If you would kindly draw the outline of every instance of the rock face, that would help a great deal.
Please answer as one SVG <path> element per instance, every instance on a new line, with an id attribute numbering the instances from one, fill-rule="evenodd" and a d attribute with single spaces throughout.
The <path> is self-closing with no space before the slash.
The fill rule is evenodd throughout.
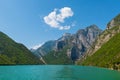
<path id="1" fill-rule="evenodd" d="M 107 29 L 111 29 L 111 28 L 116 26 L 120 26 L 120 14 L 117 15 L 117 16 L 110 21 L 107 25 Z"/>
<path id="2" fill-rule="evenodd" d="M 57 46 L 57 50 L 62 50 L 63 49 L 65 45 L 65 41 L 58 41 Z"/>
<path id="3" fill-rule="evenodd" d="M 43 51 L 41 51 L 41 48 L 43 48 L 43 46 L 46 46 L 46 44 L 44 44 L 44 45 L 36 50 L 37 54 L 40 54 L 42 56 L 47 56 L 47 52 L 49 54 L 50 49 L 52 52 L 52 50 L 56 52 L 53 53 L 53 56 L 56 56 L 56 53 L 57 55 L 57 58 L 59 58 L 58 54 L 57 53 L 58 53 L 62 51 L 64 52 L 64 54 L 74 62 L 79 59 L 83 56 L 84 56 L 85 52 L 89 49 L 94 42 L 97 37 L 102 31 L 95 25 L 90 25 L 92 26 L 89 26 L 85 29 L 81 29 L 79 30 L 74 34 L 67 33 L 63 34 L 63 36 L 57 40 L 52 42 L 52 45 L 45 47 L 44 47 Z M 49 49 L 48 52 L 44 51 L 44 49 L 45 49 L 47 48 Z M 48 43 L 51 44 L 51 42 Z M 63 51 L 64 50 L 66 51 Z"/>
<path id="4" fill-rule="evenodd" d="M 93 46 L 92 44 L 93 47 L 89 49 L 88 49 L 86 54 L 88 55 L 92 55 L 93 54 L 98 50 L 102 47 L 101 46 L 111 39 L 113 36 L 120 32 L 120 14 L 118 15 L 110 21 L 107 25 L 106 30 L 104 30 L 98 38 L 97 38 L 95 43 L 94 44 Z"/>
<path id="5" fill-rule="evenodd" d="M 84 59 L 81 60 L 83 61 L 79 61 L 78 64 L 88 65 L 95 66 L 103 67 L 119 70 L 120 68 L 120 44 L 119 46 L 120 42 L 120 14 L 118 15 L 109 22 L 107 26 L 107 29 L 102 32 L 101 34 L 96 40 L 93 46 L 93 48 L 88 49 L 86 55 Z"/>
<path id="6" fill-rule="evenodd" d="M 84 54 L 87 50 L 88 49 L 89 49 L 94 42 L 95 40 L 102 31 L 95 25 L 90 25 L 92 26 L 89 26 L 85 29 L 78 30 L 76 34 L 71 35 L 71 37 L 69 34 L 69 38 L 67 34 L 67 36 L 63 36 L 60 41 L 60 39 L 59 38 L 58 44 L 61 40 L 62 42 L 63 40 L 65 45 L 64 46 L 68 46 L 70 47 L 69 50 L 70 48 L 71 55 L 72 56 L 70 56 L 73 61 L 75 61 L 79 59 L 83 56 L 84 56 Z M 61 47 L 64 48 L 63 46 Z"/>
<path id="7" fill-rule="evenodd" d="M 78 59 L 79 59 L 80 54 L 79 53 L 79 48 L 77 46 L 73 46 L 71 50 L 71 58 L 74 62 L 75 61 Z"/>

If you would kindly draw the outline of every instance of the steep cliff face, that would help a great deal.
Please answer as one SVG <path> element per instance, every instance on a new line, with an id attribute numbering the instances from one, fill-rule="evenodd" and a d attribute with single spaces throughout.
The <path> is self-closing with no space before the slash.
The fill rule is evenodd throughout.
<path id="1" fill-rule="evenodd" d="M 94 54 L 97 50 L 101 48 L 101 46 L 111 39 L 113 36 L 120 32 L 120 14 L 118 15 L 110 21 L 107 25 L 106 30 L 103 31 L 98 37 L 94 43 L 91 48 L 88 49 L 86 55 L 89 55 L 87 56 Z"/>
<path id="2" fill-rule="evenodd" d="M 74 40 L 71 42 L 74 42 L 77 47 L 78 47 L 79 51 L 80 57 L 83 56 L 84 52 L 85 54 L 87 50 L 91 47 L 92 47 L 92 43 L 93 44 L 95 40 L 102 31 L 95 25 L 92 25 L 86 28 L 87 29 L 79 30 L 76 34 Z"/>
<path id="3" fill-rule="evenodd" d="M 105 67 L 115 69 L 120 69 L 120 48 L 119 50 L 120 46 L 119 44 L 120 42 L 120 14 L 114 18 L 108 23 L 107 28 L 97 39 L 93 46 L 93 48 L 88 50 L 88 54 L 87 52 L 85 57 L 87 58 L 81 59 L 84 61 L 80 61 L 78 62 L 79 64 L 82 63 L 84 65 L 90 65 L 94 66 Z"/>
<path id="4" fill-rule="evenodd" d="M 86 52 L 91 46 L 94 42 L 97 37 L 102 31 L 95 25 L 90 25 L 92 26 L 89 26 L 85 29 L 81 29 L 79 30 L 74 34 L 67 33 L 63 34 L 63 36 L 57 40 L 53 42 L 54 44 L 54 45 L 46 47 L 47 48 L 52 50 L 50 51 L 48 51 L 47 54 L 43 53 L 44 51 L 44 49 L 41 53 L 40 51 L 42 47 L 37 50 L 38 51 L 37 55 L 39 53 L 41 56 L 42 57 L 44 58 L 45 56 L 45 60 L 49 61 L 49 62 L 54 60 L 56 59 L 55 57 L 57 57 L 58 61 L 62 60 L 61 59 L 61 57 L 67 56 L 64 58 L 68 58 L 67 60 L 72 60 L 74 62 L 78 60 L 82 57 L 83 57 Z M 56 64 L 55 62 L 51 64 Z M 44 46 L 46 45 L 45 43 Z M 66 59 L 64 60 L 66 61 Z M 58 63 L 60 62 L 58 62 L 56 62 Z M 53 58 L 50 58 L 51 57 Z"/>
<path id="5" fill-rule="evenodd" d="M 97 37 L 102 31 L 95 25 L 92 25 L 90 26 L 85 29 L 80 29 L 82 30 L 77 31 L 77 33 L 72 36 L 71 45 L 72 43 L 71 50 L 71 57 L 73 61 L 75 61 L 79 59 L 84 56 L 84 55 L 89 48 L 93 46 L 90 45 L 92 45 Z"/>

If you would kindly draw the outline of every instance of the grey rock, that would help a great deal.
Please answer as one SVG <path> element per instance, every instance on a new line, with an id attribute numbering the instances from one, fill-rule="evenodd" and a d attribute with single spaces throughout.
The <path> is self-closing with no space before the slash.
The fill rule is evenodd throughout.
<path id="1" fill-rule="evenodd" d="M 43 56 L 48 55 L 46 54 L 53 50 L 57 52 L 63 50 L 66 46 L 70 47 L 67 49 L 66 56 L 67 56 L 73 60 L 74 61 L 78 60 L 79 59 L 83 56 L 84 56 L 84 55 L 87 50 L 88 49 L 89 49 L 96 39 L 99 34 L 102 33 L 102 29 L 101 31 L 96 25 L 93 25 L 89 26 L 87 28 L 78 30 L 75 34 L 73 34 L 67 33 L 63 34 L 63 36 L 57 40 L 53 41 L 49 41 L 44 44 L 44 45 L 37 49 L 34 53 L 38 55 Z"/>

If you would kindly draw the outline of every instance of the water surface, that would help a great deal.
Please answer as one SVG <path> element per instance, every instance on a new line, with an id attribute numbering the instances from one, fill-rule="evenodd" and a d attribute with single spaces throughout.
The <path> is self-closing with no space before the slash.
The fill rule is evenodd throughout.
<path id="1" fill-rule="evenodd" d="M 41 66 L 39 65 L 34 65 L 30 66 L 0 66 L 0 80 L 120 80 L 120 72 L 112 70 L 104 69 L 104 68 L 88 67 L 79 66 L 67 65 L 48 65 L 50 66 L 46 65 Z"/>

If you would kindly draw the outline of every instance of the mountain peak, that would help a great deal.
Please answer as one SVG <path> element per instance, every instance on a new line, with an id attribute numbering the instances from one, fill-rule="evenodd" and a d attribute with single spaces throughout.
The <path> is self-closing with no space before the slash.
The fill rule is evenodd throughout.
<path id="1" fill-rule="evenodd" d="M 64 33 L 63 36 L 71 36 L 71 33 Z"/>
<path id="2" fill-rule="evenodd" d="M 100 30 L 98 26 L 94 24 L 93 24 L 89 26 L 85 29 L 93 29 L 98 30 L 99 29 Z"/>
<path id="3" fill-rule="evenodd" d="M 93 24 L 89 26 L 84 29 L 79 29 L 77 32 L 77 34 L 80 34 L 86 32 L 90 32 L 97 31 L 101 33 L 102 31 L 97 25 Z"/>
<path id="4" fill-rule="evenodd" d="M 120 14 L 117 15 L 117 16 L 110 21 L 107 25 L 107 29 L 109 29 L 116 26 L 120 25 Z"/>

